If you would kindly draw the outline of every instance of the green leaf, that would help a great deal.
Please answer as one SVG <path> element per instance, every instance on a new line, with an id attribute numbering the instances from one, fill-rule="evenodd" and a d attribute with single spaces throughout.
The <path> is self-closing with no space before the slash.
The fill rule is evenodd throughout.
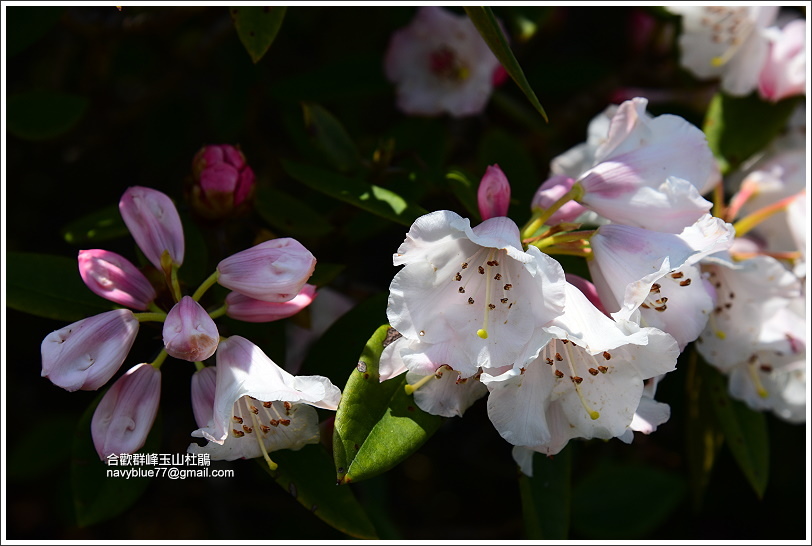
<path id="1" fill-rule="evenodd" d="M 768 483 L 769 465 L 769 443 L 766 419 L 763 413 L 752 410 L 742 402 L 733 399 L 728 395 L 727 378 L 711 366 L 703 363 L 703 375 L 706 380 L 712 407 L 731 453 L 756 493 L 759 499 L 763 498 Z"/>
<path id="2" fill-rule="evenodd" d="M 295 237 L 310 238 L 319 238 L 327 235 L 334 229 L 323 215 L 313 209 L 305 202 L 283 191 L 262 185 L 258 187 L 254 208 L 267 223 L 273 228 Z"/>
<path id="3" fill-rule="evenodd" d="M 279 467 L 274 471 L 269 470 L 265 461 L 259 458 L 258 461 L 283 489 L 295 497 L 298 502 L 332 527 L 352 537 L 364 539 L 377 539 L 377 533 L 367 514 L 354 495 L 350 488 L 336 487 L 331 458 L 324 447 L 318 444 L 306 446 L 299 451 L 283 450 L 273 452 L 272 457 Z"/>
<path id="4" fill-rule="evenodd" d="M 705 491 L 708 485 L 715 462 L 724 440 L 724 435 L 720 429 L 711 406 L 711 402 L 704 372 L 709 367 L 705 362 L 699 363 L 696 349 L 691 348 L 688 357 L 688 372 L 686 382 L 686 391 L 687 395 L 685 428 L 686 452 L 693 506 L 696 513 L 700 510 Z"/>
<path id="5" fill-rule="evenodd" d="M 630 540 L 644 538 L 659 527 L 679 505 L 686 493 L 686 487 L 682 478 L 678 475 L 638 463 L 632 464 L 620 464 L 606 461 L 601 463 L 578 483 L 573 490 L 572 515 L 573 531 L 589 539 L 614 540 Z"/>
<path id="6" fill-rule="evenodd" d="M 527 539 L 564 540 L 568 537 L 571 507 L 571 448 L 566 448 L 551 458 L 538 453 L 533 453 L 533 477 L 522 474 L 519 479 L 523 517 Z"/>
<path id="7" fill-rule="evenodd" d="M 356 170 L 361 167 L 361 156 L 355 144 L 339 120 L 334 117 L 329 111 L 317 104 L 304 101 L 301 105 L 303 112 L 305 129 L 313 145 L 327 161 L 330 165 L 341 172 L 346 172 Z"/>
<path id="8" fill-rule="evenodd" d="M 746 97 L 734 97 L 718 92 L 713 98 L 706 114 L 703 126 L 709 144 L 720 165 L 723 175 L 731 172 L 752 156 L 766 147 L 780 132 L 786 125 L 787 121 L 797 105 L 803 101 L 803 97 L 793 97 L 774 103 L 762 100 L 754 93 Z"/>
<path id="9" fill-rule="evenodd" d="M 64 6 L 9 6 L 6 10 L 7 21 L 6 55 L 11 57 L 21 52 L 44 36 L 52 28 L 56 25 L 65 10 Z"/>
<path id="10" fill-rule="evenodd" d="M 240 40 L 251 57 L 252 61 L 256 63 L 265 55 L 275 38 L 282 24 L 287 8 L 282 6 L 237 6 L 229 8 L 231 16 Z"/>
<path id="11" fill-rule="evenodd" d="M 371 184 L 354 178 L 350 178 L 316 167 L 282 159 L 283 168 L 289 176 L 313 189 L 399 224 L 410 226 L 417 217 L 427 213 L 425 209 L 417 205 L 407 203 L 401 196 L 385 188 Z"/>
<path id="12" fill-rule="evenodd" d="M 390 340 L 390 326 L 384 325 L 378 328 L 366 344 L 356 367 L 351 374 L 343 391 L 342 399 L 336 414 L 333 443 L 336 471 L 339 483 L 355 482 L 373 477 L 394 467 L 418 449 L 442 424 L 444 418 L 423 412 L 416 404 L 412 396 L 406 394 L 404 388 L 406 381 L 405 375 L 380 383 L 378 369 L 379 359 L 386 342 Z"/>
<path id="13" fill-rule="evenodd" d="M 76 245 L 85 245 L 114 239 L 129 234 L 128 229 L 122 218 L 117 205 L 111 205 L 70 222 L 62 230 L 62 236 L 66 242 Z"/>
<path id="14" fill-rule="evenodd" d="M 7 128 L 10 133 L 22 139 L 34 141 L 45 140 L 59 136 L 67 132 L 82 118 L 89 106 L 89 102 L 87 98 L 75 95 L 44 91 L 34 91 L 9 97 L 7 103 Z"/>
<path id="15" fill-rule="evenodd" d="M 84 413 L 77 426 L 73 441 L 70 474 L 75 513 L 78 526 L 84 527 L 110 519 L 122 513 L 140 498 L 151 482 L 151 477 L 128 478 L 107 476 L 107 470 L 143 469 L 148 471 L 153 466 L 108 466 L 100 460 L 93 443 L 90 430 L 90 426 L 93 414 L 107 388 L 91 404 Z M 159 451 L 161 431 L 160 412 L 140 453 L 155 453 Z"/>
<path id="16" fill-rule="evenodd" d="M 458 170 L 451 170 L 446 174 L 446 178 L 454 194 L 462 204 L 467 212 L 470 218 L 481 218 L 478 206 L 477 194 L 478 186 L 473 183 L 465 172 Z"/>
<path id="17" fill-rule="evenodd" d="M 43 449 L 43 439 L 52 437 L 54 430 L 72 430 L 76 428 L 79 415 L 72 413 L 60 413 L 49 416 L 46 420 L 34 421 L 16 433 L 20 435 L 13 448 L 9 450 L 7 464 L 9 470 L 8 479 L 17 482 L 39 479 L 45 474 L 62 470 L 67 467 L 67 463 L 70 459 L 72 450 L 70 442 L 49 442 L 47 449 Z"/>
<path id="18" fill-rule="evenodd" d="M 13 309 L 46 318 L 63 321 L 73 322 L 115 308 L 112 303 L 96 295 L 85 285 L 80 276 L 76 258 L 72 258 L 32 253 L 8 252 L 6 257 L 7 263 L 7 306 Z"/>
<path id="19" fill-rule="evenodd" d="M 547 115 L 526 78 L 522 69 L 512 52 L 502 31 L 490 7 L 464 7 L 465 11 L 491 50 L 507 72 L 546 121 L 549 121 Z"/>

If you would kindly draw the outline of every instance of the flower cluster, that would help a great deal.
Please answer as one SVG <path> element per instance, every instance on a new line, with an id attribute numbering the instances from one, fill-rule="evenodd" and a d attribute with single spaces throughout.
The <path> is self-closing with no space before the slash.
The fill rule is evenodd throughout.
<path id="1" fill-rule="evenodd" d="M 805 225 L 802 158 L 785 150 L 760 162 L 748 173 L 725 215 L 711 216 L 714 204 L 702 197 L 724 183 L 703 132 L 676 115 L 650 116 L 645 98 L 635 98 L 605 110 L 590 123 L 588 140 L 551 161 L 551 176 L 534 195 L 532 219 L 521 229 L 506 216 L 511 189 L 499 166 L 488 167 L 477 194 L 483 222 L 471 228 L 470 221 L 450 211 L 436 211 L 416 219 L 394 257 L 394 264 L 404 266 L 391 281 L 387 315 L 391 326 L 403 335 L 384 349 L 380 364 L 382 382 L 406 372 L 407 390 L 421 409 L 436 415 L 461 416 L 475 400 L 487 395 L 488 416 L 502 437 L 515 446 L 513 456 L 527 474 L 533 451 L 555 455 L 573 438 L 617 438 L 631 443 L 634 430 L 648 434 L 670 418 L 669 407 L 654 400 L 657 383 L 675 368 L 679 354 L 694 340 L 708 362 L 730 374 L 730 393 L 758 409 L 771 409 L 792 422 L 803 418 L 805 391 L 805 346 L 804 301 L 798 274 L 805 274 L 801 225 Z M 553 254 L 585 257 L 591 281 L 564 272 Z M 745 236 L 752 225 L 764 230 L 752 240 Z M 794 268 L 778 260 L 789 258 Z M 747 210 L 753 211 L 732 225 Z"/>
<path id="2" fill-rule="evenodd" d="M 160 369 L 167 356 L 195 363 L 197 371 L 192 377 L 192 400 L 194 413 L 199 429 L 191 434 L 209 440 L 206 446 L 190 445 L 190 452 L 206 451 L 215 459 L 264 456 L 273 468 L 268 452 L 284 448 L 296 449 L 318 440 L 317 416 L 312 406 L 335 410 L 341 391 L 322 376 L 294 377 L 270 360 L 258 346 L 236 335 L 222 340 L 214 320 L 221 315 L 252 322 L 268 322 L 291 316 L 313 302 L 316 286 L 306 284 L 315 267 L 316 259 L 300 242 L 289 238 L 271 239 L 221 260 L 213 274 L 191 295 L 182 294 L 178 272 L 184 261 L 184 237 L 180 216 L 169 196 L 147 187 L 129 187 L 119 202 L 121 215 L 140 250 L 165 283 L 172 305 L 167 312 L 159 306 L 159 292 L 140 269 L 120 255 L 103 249 L 80 250 L 78 261 L 81 278 L 94 293 L 123 307 L 81 320 L 49 334 L 42 343 L 42 375 L 66 390 L 96 390 L 108 383 L 126 360 L 142 322 L 163 322 L 163 348 L 154 362 L 137 364 L 114 382 L 101 399 L 91 421 L 91 435 L 101 460 L 112 454 L 133 453 L 143 446 L 158 411 L 161 386 Z M 215 282 L 231 290 L 222 306 L 209 312 L 198 301 Z M 216 354 L 216 366 L 206 366 L 203 362 Z"/>
<path id="3" fill-rule="evenodd" d="M 763 99 L 775 102 L 787 97 L 804 94 L 806 82 L 806 64 L 805 49 L 806 23 L 804 18 L 796 18 L 786 21 L 778 21 L 779 6 L 669 6 L 669 11 L 682 16 L 683 32 L 678 40 L 682 51 L 681 64 L 701 79 L 720 78 L 722 89 L 732 95 L 746 95 L 757 89 Z"/>

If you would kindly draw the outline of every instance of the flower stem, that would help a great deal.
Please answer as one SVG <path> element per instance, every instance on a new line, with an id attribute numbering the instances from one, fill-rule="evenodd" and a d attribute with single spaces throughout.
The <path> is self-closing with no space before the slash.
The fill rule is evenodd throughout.
<path id="1" fill-rule="evenodd" d="M 163 348 L 161 351 L 154 361 L 150 363 L 150 365 L 159 370 L 165 360 L 167 358 L 168 354 Z"/>
<path id="2" fill-rule="evenodd" d="M 206 366 L 203 362 L 197 361 L 195 362 L 194 362 L 196 369 L 196 371 L 199 371 L 205 368 Z"/>
<path id="3" fill-rule="evenodd" d="M 219 271 L 215 270 L 197 289 L 194 293 L 192 297 L 195 301 L 199 301 L 206 291 L 214 285 L 217 281 L 219 277 Z"/>
<path id="4" fill-rule="evenodd" d="M 522 232 L 522 239 L 531 238 L 536 231 L 544 225 L 547 220 L 565 204 L 573 200 L 579 200 L 584 194 L 583 186 L 576 182 L 567 193 L 562 196 L 547 209 L 541 209 L 537 210 Z"/>
<path id="5" fill-rule="evenodd" d="M 215 319 L 220 317 L 226 314 L 228 305 L 225 302 L 222 306 L 209 313 L 210 318 Z"/>
<path id="6" fill-rule="evenodd" d="M 133 316 L 140 322 L 164 322 L 166 318 L 167 314 L 161 311 L 159 312 L 151 312 L 133 313 Z"/>

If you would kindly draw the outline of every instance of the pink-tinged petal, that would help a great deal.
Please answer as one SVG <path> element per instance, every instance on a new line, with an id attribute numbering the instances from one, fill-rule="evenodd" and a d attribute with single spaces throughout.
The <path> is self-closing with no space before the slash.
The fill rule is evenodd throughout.
<path id="1" fill-rule="evenodd" d="M 214 414 L 215 384 L 216 386 L 216 367 L 208 366 L 197 371 L 192 375 L 191 384 L 191 398 L 193 413 L 197 424 L 200 429 L 209 426 Z"/>
<path id="2" fill-rule="evenodd" d="M 119 209 L 123 219 L 135 241 L 149 261 L 158 269 L 162 271 L 161 260 L 162 253 L 166 250 L 175 265 L 179 266 L 183 263 L 185 249 L 183 231 L 179 215 L 172 200 L 166 195 L 159 191 L 149 188 L 138 186 L 127 188 L 119 203 Z"/>
<path id="3" fill-rule="evenodd" d="M 542 184 L 536 192 L 531 203 L 531 209 L 546 209 L 553 205 L 558 199 L 562 197 L 571 189 L 575 182 L 575 180 L 565 175 L 554 175 Z M 557 210 L 546 222 L 549 225 L 573 221 L 583 213 L 587 211 L 586 207 L 575 201 L 569 201 Z"/>
<path id="4" fill-rule="evenodd" d="M 291 238 L 278 238 L 261 243 L 253 247 L 235 254 L 221 261 L 216 268 L 219 273 L 218 282 L 223 286 L 252 298 L 268 302 L 282 302 L 291 300 L 299 293 L 315 269 L 316 259 L 301 243 Z"/>
<path id="5" fill-rule="evenodd" d="M 767 58 L 759 75 L 759 92 L 762 98 L 775 102 L 791 96 L 804 94 L 806 86 L 806 57 L 805 52 L 806 30 L 806 19 L 796 19 L 787 24 L 769 44 Z"/>
<path id="6" fill-rule="evenodd" d="M 436 379 L 430 380 L 414 392 L 413 396 L 416 404 L 424 411 L 431 414 L 447 417 L 461 416 L 474 402 L 488 393 L 487 388 L 476 378 L 463 378 L 454 370 L 448 367 L 439 369 L 435 374 Z M 410 371 L 405 378 L 409 384 L 414 384 L 426 377 Z"/>
<path id="7" fill-rule="evenodd" d="M 569 273 L 565 273 L 565 280 L 579 290 L 588 300 L 593 305 L 604 314 L 608 316 L 609 314 L 605 309 L 601 301 L 595 285 L 591 282 L 577 275 Z"/>
<path id="8" fill-rule="evenodd" d="M 53 332 L 46 336 L 41 345 L 42 364 L 42 376 L 47 377 L 56 385 L 70 391 L 81 390 L 96 390 L 107 382 L 117 371 L 129 352 L 139 329 L 139 322 L 129 309 L 118 309 L 83 319 Z"/>
<path id="9" fill-rule="evenodd" d="M 279 320 L 292 316 L 299 312 L 312 303 L 316 296 L 316 285 L 305 284 L 301 290 L 293 299 L 283 302 L 270 302 L 254 299 L 237 292 L 230 292 L 226 298 L 227 309 L 226 313 L 229 317 L 248 322 L 267 322 Z"/>
<path id="10" fill-rule="evenodd" d="M 166 351 L 170 356 L 191 362 L 202 361 L 212 356 L 216 351 L 219 340 L 219 333 L 214 322 L 202 306 L 190 296 L 184 296 L 168 313 L 163 326 L 163 340 Z"/>
<path id="11" fill-rule="evenodd" d="M 133 453 L 139 450 L 144 444 L 156 417 L 160 399 L 161 379 L 160 371 L 148 364 L 143 363 L 135 366 L 115 382 L 105 394 L 95 410 L 91 423 L 91 433 L 96 450 L 101 460 L 105 461 L 108 455 L 123 453 Z"/>
<path id="12" fill-rule="evenodd" d="M 140 270 L 128 260 L 122 256 L 113 252 L 99 249 L 81 250 L 78 257 L 79 272 L 85 284 L 96 294 L 104 298 L 124 306 L 144 311 L 157 296 L 154 288 Z"/>
<path id="13" fill-rule="evenodd" d="M 500 217 L 507 216 L 511 191 L 509 181 L 497 164 L 492 166 L 488 166 L 484 175 L 481 180 L 478 190 L 478 205 L 480 214 L 483 220 L 487 220 L 493 217 Z"/>

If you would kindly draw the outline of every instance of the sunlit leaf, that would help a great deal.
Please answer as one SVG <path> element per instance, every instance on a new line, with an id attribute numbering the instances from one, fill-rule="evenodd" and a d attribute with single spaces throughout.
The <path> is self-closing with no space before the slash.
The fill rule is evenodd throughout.
<path id="1" fill-rule="evenodd" d="M 118 238 L 128 234 L 128 229 L 122 218 L 117 205 L 111 205 L 70 222 L 62 230 L 63 237 L 66 242 L 76 245 L 86 245 Z"/>
<path id="2" fill-rule="evenodd" d="M 490 7 L 484 7 L 464 7 L 465 11 L 491 50 L 511 77 L 527 97 L 531 103 L 547 122 L 548 116 L 526 78 L 507 41 Z"/>
<path id="3" fill-rule="evenodd" d="M 107 470 L 117 470 L 140 469 L 147 471 L 155 467 L 149 466 L 109 466 L 100 460 L 93 443 L 90 430 L 91 420 L 96 407 L 104 395 L 105 389 L 87 409 L 78 423 L 73 440 L 71 466 L 70 470 L 75 512 L 78 525 L 84 527 L 110 519 L 124 512 L 140 498 L 151 482 L 151 477 L 142 477 L 129 479 L 122 477 L 107 477 Z M 159 413 L 140 453 L 160 453 L 161 420 Z"/>
<path id="4" fill-rule="evenodd" d="M 72 322 L 113 309 L 114 304 L 96 295 L 84 284 L 79 273 L 77 259 L 73 258 L 32 253 L 8 252 L 6 256 L 7 270 L 6 286 L 8 307 L 27 313 L 51 319 Z"/>
<path id="5" fill-rule="evenodd" d="M 259 186 L 254 204 L 254 208 L 271 227 L 284 233 L 295 237 L 310 238 L 318 238 L 329 234 L 333 228 L 324 216 L 312 208 L 305 202 L 281 190 L 265 186 Z"/>
<path id="6" fill-rule="evenodd" d="M 377 533 L 367 514 L 354 495 L 350 488 L 336 486 L 332 462 L 328 453 L 321 444 L 306 446 L 298 451 L 280 450 L 272 453 L 273 460 L 279 465 L 275 471 L 269 471 L 265 460 L 257 459 L 260 463 L 284 490 L 291 494 L 302 505 L 332 527 L 352 537 L 363 539 L 377 539 Z"/>
<path id="7" fill-rule="evenodd" d="M 50 139 L 64 134 L 77 124 L 84 115 L 90 104 L 87 98 L 76 95 L 45 91 L 33 91 L 26 93 L 10 96 L 7 101 L 7 128 L 10 133 L 22 139 L 36 141 Z"/>
<path id="8" fill-rule="evenodd" d="M 763 413 L 752 410 L 742 402 L 733 399 L 728 395 L 727 378 L 709 365 L 701 363 L 704 367 L 703 375 L 707 383 L 711 404 L 727 444 L 737 463 L 758 496 L 762 498 L 767 486 L 769 474 L 769 442 L 766 420 Z"/>
<path id="9" fill-rule="evenodd" d="M 370 478 L 391 469 L 417 450 L 439 427 L 444 418 L 423 412 L 415 403 L 413 397 L 405 393 L 406 374 L 380 383 L 378 369 L 379 359 L 386 342 L 391 341 L 391 329 L 387 324 L 378 328 L 367 343 L 343 391 L 342 400 L 336 414 L 333 443 L 336 471 L 339 483 L 348 483 Z"/>
<path id="10" fill-rule="evenodd" d="M 341 175 L 316 167 L 287 160 L 283 160 L 282 165 L 287 174 L 311 188 L 324 193 L 330 196 L 397 223 L 408 226 L 418 217 L 428 212 L 418 205 L 408 203 L 399 195 L 385 188 Z"/>
<path id="11" fill-rule="evenodd" d="M 281 6 L 235 6 L 229 8 L 232 20 L 242 43 L 251 57 L 253 62 L 257 63 L 267 52 L 274 40 L 282 24 L 287 7 Z"/>
<path id="12" fill-rule="evenodd" d="M 554 457 L 548 457 L 538 453 L 533 454 L 533 476 L 520 475 L 519 482 L 525 531 L 528 539 L 563 540 L 567 539 L 569 530 L 571 506 L 571 448 L 567 447 Z"/>
<path id="13" fill-rule="evenodd" d="M 312 144 L 332 167 L 342 172 L 346 172 L 358 169 L 361 165 L 361 157 L 355 144 L 339 120 L 323 107 L 315 103 L 303 102 L 302 106 L 305 128 Z"/>
<path id="14" fill-rule="evenodd" d="M 711 101 L 704 121 L 703 128 L 711 148 L 719 163 L 723 174 L 729 173 L 737 168 L 745 161 L 768 145 L 781 131 L 792 113 L 803 100 L 803 97 L 790 98 L 774 103 L 762 100 L 754 93 L 746 97 L 733 97 L 723 93 L 717 93 Z"/>

